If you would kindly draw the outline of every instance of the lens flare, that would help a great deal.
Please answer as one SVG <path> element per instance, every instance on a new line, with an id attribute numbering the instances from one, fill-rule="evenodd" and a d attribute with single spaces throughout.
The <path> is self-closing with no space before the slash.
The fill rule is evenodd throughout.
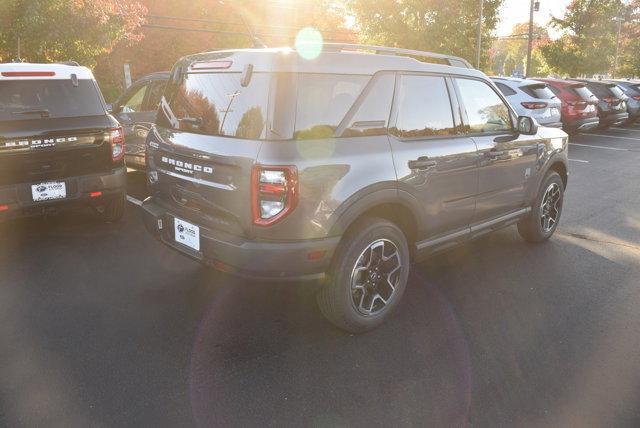
<path id="1" fill-rule="evenodd" d="M 296 36 L 295 43 L 296 50 L 301 57 L 307 60 L 311 60 L 317 58 L 320 54 L 322 52 L 323 38 L 320 32 L 316 29 L 312 27 L 306 27 L 301 29 Z"/>

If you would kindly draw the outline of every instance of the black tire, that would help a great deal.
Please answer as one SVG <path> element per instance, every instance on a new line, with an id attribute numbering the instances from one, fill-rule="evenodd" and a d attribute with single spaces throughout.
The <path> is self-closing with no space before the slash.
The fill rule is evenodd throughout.
<path id="1" fill-rule="evenodd" d="M 334 257 L 327 281 L 318 292 L 317 299 L 320 310 L 329 321 L 338 327 L 352 333 L 361 333 L 374 329 L 386 320 L 397 306 L 405 290 L 409 272 L 410 256 L 406 237 L 400 228 L 388 220 L 372 217 L 366 217 L 350 228 L 343 238 Z M 367 292 L 369 297 L 373 296 L 369 310 L 376 308 L 375 313 L 363 314 L 354 301 L 358 300 L 361 309 L 365 300 L 364 290 L 352 290 L 352 274 L 357 268 L 357 263 L 367 257 L 367 251 L 369 251 L 369 265 L 375 265 L 374 258 L 381 260 L 380 263 L 391 264 L 387 269 L 394 269 L 393 274 L 385 274 L 386 266 L 381 267 L 376 284 L 371 290 Z M 365 271 L 361 270 L 360 274 L 363 281 L 371 275 L 375 278 L 376 269 L 372 268 Z M 398 258 L 390 257 L 386 260 L 378 258 L 379 252 L 384 252 L 386 247 L 387 257 L 396 252 Z M 381 297 L 383 293 L 388 301 L 379 308 L 383 300 L 379 300 L 374 293 Z M 387 287 L 393 281 L 395 288 Z M 394 263 L 398 263 L 399 267 L 395 270 Z M 386 279 L 380 277 L 386 275 Z"/>
<path id="2" fill-rule="evenodd" d="M 525 241 L 539 243 L 547 240 L 554 234 L 560 220 L 564 198 L 564 184 L 559 174 L 554 171 L 549 171 L 543 181 L 529 216 L 519 222 L 517 226 L 520 235 Z M 544 222 L 543 215 L 545 209 L 542 206 L 545 195 L 552 186 L 557 186 L 559 194 L 559 199 L 552 212 L 557 212 L 555 219 L 551 228 L 546 228 L 543 223 Z"/>
<path id="3" fill-rule="evenodd" d="M 101 220 L 107 223 L 115 223 L 119 222 L 122 218 L 124 214 L 126 205 L 125 194 L 122 192 L 106 203 L 102 211 L 98 211 L 98 215 Z"/>

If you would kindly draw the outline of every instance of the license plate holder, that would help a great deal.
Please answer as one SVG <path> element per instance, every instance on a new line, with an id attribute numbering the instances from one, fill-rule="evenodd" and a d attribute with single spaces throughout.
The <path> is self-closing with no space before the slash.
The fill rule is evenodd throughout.
<path id="1" fill-rule="evenodd" d="M 34 202 L 38 202 L 54 200 L 63 199 L 67 197 L 66 188 L 66 183 L 64 182 L 51 181 L 32 185 L 31 187 L 32 193 L 32 198 Z"/>
<path id="2" fill-rule="evenodd" d="M 200 233 L 199 226 L 193 224 L 184 220 L 180 219 L 176 217 L 174 220 L 174 238 L 176 242 L 186 246 L 196 251 L 200 252 Z"/>

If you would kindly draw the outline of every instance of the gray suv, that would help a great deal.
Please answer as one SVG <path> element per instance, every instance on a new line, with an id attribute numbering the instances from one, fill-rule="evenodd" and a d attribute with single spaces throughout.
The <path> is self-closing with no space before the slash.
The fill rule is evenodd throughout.
<path id="1" fill-rule="evenodd" d="M 142 203 L 146 228 L 167 246 L 217 269 L 250 278 L 277 280 L 321 279 L 318 301 L 321 311 L 334 324 L 351 332 L 362 332 L 380 325 L 397 306 L 405 289 L 411 262 L 514 223 L 527 241 L 542 242 L 553 234 L 560 218 L 567 179 L 567 135 L 559 129 L 539 127 L 533 118 L 517 116 L 493 83 L 481 72 L 469 68 L 465 60 L 436 54 L 373 46 L 327 44 L 316 57 L 291 49 L 257 49 L 209 52 L 182 58 L 175 66 L 160 104 L 157 122 L 146 139 L 150 196 Z"/>

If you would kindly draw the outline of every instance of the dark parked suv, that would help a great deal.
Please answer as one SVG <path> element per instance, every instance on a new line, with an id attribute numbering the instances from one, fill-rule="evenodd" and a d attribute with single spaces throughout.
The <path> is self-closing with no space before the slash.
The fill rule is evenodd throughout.
<path id="1" fill-rule="evenodd" d="M 58 64 L 0 64 L 0 221 L 8 218 L 50 213 L 71 207 L 92 206 L 105 221 L 113 222 L 120 219 L 124 211 L 126 172 L 124 164 L 124 141 L 122 129 L 116 120 L 106 112 L 106 105 L 91 72 L 86 67 Z"/>
<path id="2" fill-rule="evenodd" d="M 291 49 L 236 50 L 204 53 L 183 58 L 175 66 L 161 103 L 157 124 L 147 138 L 148 178 L 151 196 L 142 203 L 146 228 L 168 246 L 215 268 L 247 277 L 277 280 L 323 279 L 317 300 L 322 311 L 335 325 L 356 333 L 376 327 L 397 306 L 406 286 L 411 261 L 515 223 L 524 239 L 535 242 L 547 240 L 558 226 L 567 179 L 567 135 L 559 129 L 539 127 L 530 117 L 517 117 L 493 83 L 482 73 L 472 69 L 426 62 L 430 57 L 449 64 L 465 64 L 460 59 L 427 53 L 380 47 L 327 44 L 317 58 L 308 61 Z"/>
<path id="3" fill-rule="evenodd" d="M 614 83 L 596 80 L 584 80 L 574 79 L 577 81 L 585 83 L 587 87 L 598 99 L 597 107 L 599 119 L 599 127 L 603 129 L 626 122 L 629 118 L 626 105 L 627 97 L 621 89 Z"/>

